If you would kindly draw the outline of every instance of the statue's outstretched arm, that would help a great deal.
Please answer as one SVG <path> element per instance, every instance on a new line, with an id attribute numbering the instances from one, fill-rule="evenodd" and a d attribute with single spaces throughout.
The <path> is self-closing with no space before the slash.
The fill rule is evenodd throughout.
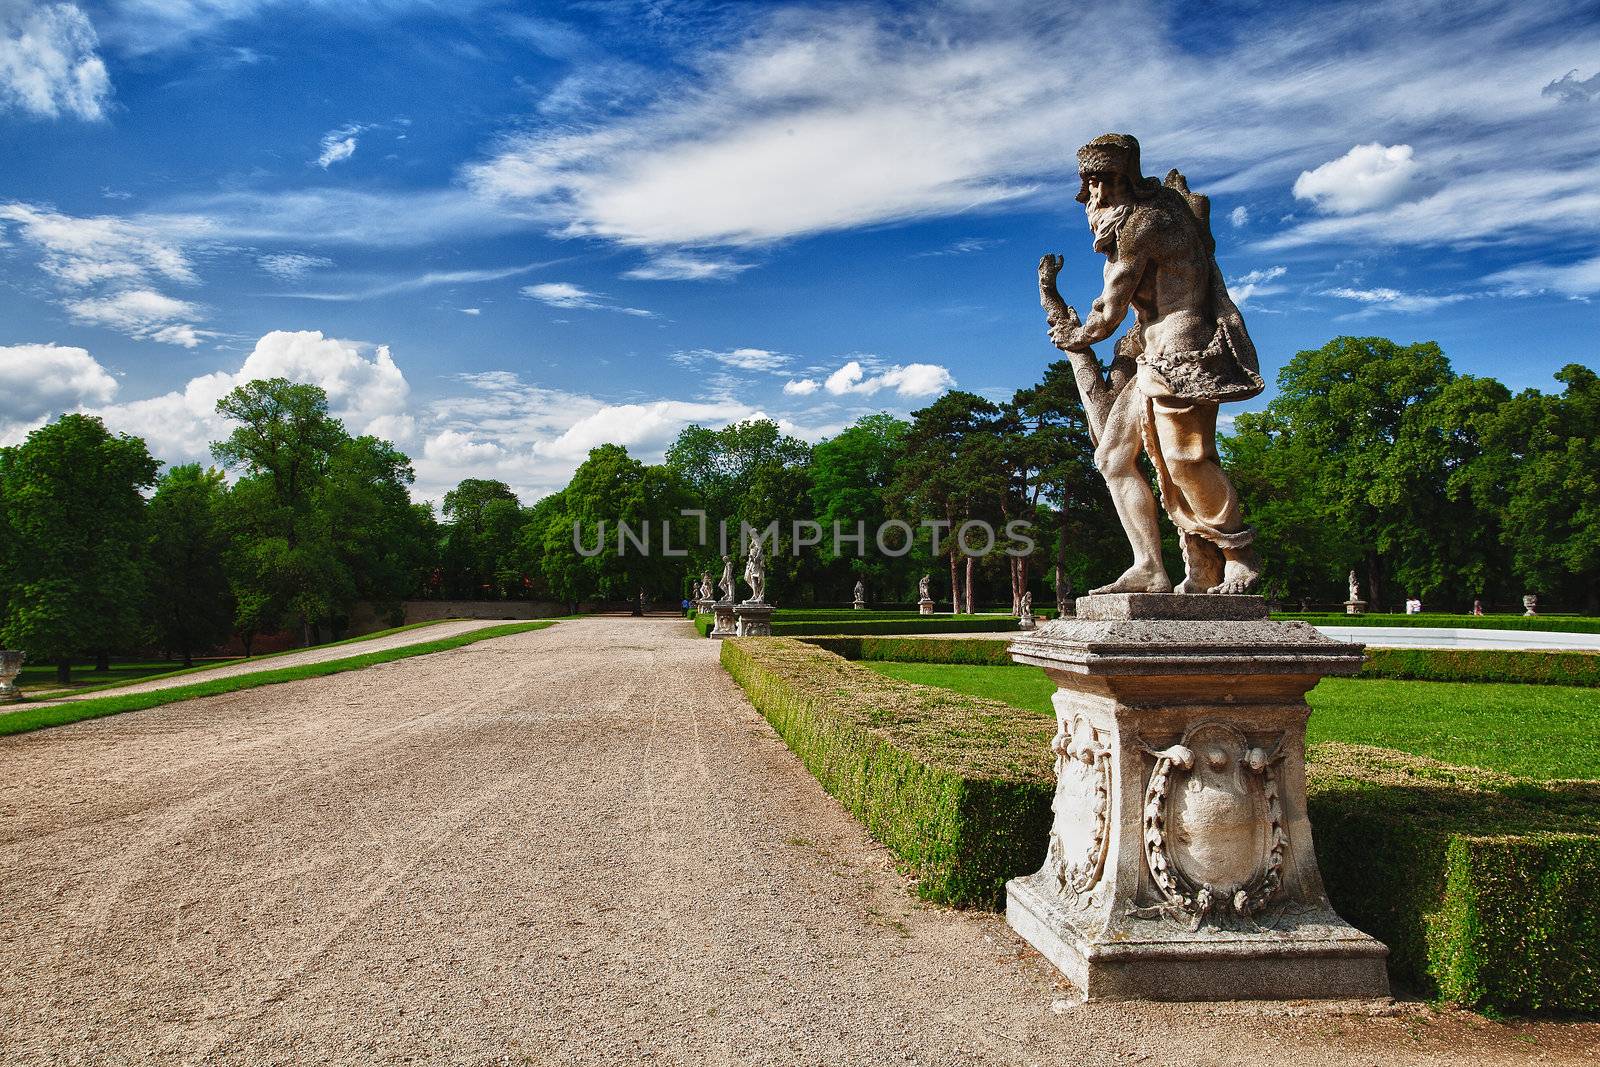
<path id="1" fill-rule="evenodd" d="M 1075 341 L 1076 345 L 1087 346 L 1109 337 L 1125 318 L 1144 273 L 1146 261 L 1142 258 L 1121 259 L 1108 265 L 1104 289 L 1101 297 L 1095 300 L 1090 315 L 1079 331 Z"/>

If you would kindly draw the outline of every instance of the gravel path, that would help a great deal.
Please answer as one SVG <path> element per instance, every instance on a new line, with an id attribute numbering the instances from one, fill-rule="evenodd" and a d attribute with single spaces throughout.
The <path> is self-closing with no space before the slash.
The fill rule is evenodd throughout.
<path id="1" fill-rule="evenodd" d="M 0 740 L 0 1063 L 461 1064 L 1231 1064 L 1264 1059 L 1336 1064 L 1597 1062 L 1600 1024 L 1508 1025 L 1406 1005 L 1383 1017 L 1336 1005 L 1085 1005 L 993 915 L 936 910 L 915 903 L 883 851 L 821 791 L 716 664 L 717 643 L 695 639 L 684 620 L 595 618 L 345 674 L 210 698 Z"/>
<path id="2" fill-rule="evenodd" d="M 144 682 L 135 682 L 80 696 L 55 699 L 30 699 L 25 707 L 35 708 L 99 697 L 173 688 L 223 678 L 347 658 L 441 639 L 485 628 L 522 620 L 452 620 L 350 644 L 323 646 L 230 664 L 190 674 Z M 0 712 L 21 710 L 22 706 L 0 708 Z"/>

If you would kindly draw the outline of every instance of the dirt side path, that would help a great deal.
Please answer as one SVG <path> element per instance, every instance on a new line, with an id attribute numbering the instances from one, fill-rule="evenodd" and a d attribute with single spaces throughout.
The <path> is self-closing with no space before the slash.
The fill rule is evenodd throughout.
<path id="1" fill-rule="evenodd" d="M 936 910 L 915 904 L 884 853 L 814 782 L 716 665 L 717 648 L 678 619 L 591 619 L 368 669 L 0 739 L 0 1063 L 895 1064 L 1237 1063 L 1264 1057 L 1319 1064 L 1596 1062 L 1600 1025 L 1513 1026 L 1410 1007 L 1397 1017 L 1343 1015 L 1293 1006 L 1083 1006 L 995 915 Z"/>
<path id="2" fill-rule="evenodd" d="M 101 697 L 180 687 L 221 678 L 324 662 L 410 646 L 521 620 L 451 620 L 357 643 L 318 647 L 235 663 L 180 676 L 145 682 L 134 682 L 107 690 L 75 696 L 31 699 L 25 704 L 0 708 L 0 713 Z"/>

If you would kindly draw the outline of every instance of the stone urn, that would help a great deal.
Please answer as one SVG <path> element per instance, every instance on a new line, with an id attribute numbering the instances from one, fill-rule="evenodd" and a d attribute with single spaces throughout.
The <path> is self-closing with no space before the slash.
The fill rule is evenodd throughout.
<path id="1" fill-rule="evenodd" d="M 22 694 L 14 682 L 22 668 L 25 656 L 22 651 L 0 651 L 0 704 L 16 703 L 22 699 Z"/>

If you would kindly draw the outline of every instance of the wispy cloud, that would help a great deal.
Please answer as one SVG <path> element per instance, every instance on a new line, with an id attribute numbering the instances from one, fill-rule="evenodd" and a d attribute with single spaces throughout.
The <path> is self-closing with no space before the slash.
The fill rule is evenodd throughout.
<path id="1" fill-rule="evenodd" d="M 597 294 L 569 282 L 552 282 L 526 286 L 521 289 L 523 295 L 553 307 L 566 309 L 610 311 L 641 317 L 654 317 L 651 311 L 618 305 L 602 294 Z"/>
<path id="2" fill-rule="evenodd" d="M 651 257 L 647 262 L 624 273 L 625 278 L 644 280 L 706 280 L 731 278 L 751 268 L 755 265 L 729 257 L 696 253 L 668 252 Z"/>
<path id="3" fill-rule="evenodd" d="M 1386 287 L 1362 289 L 1342 287 L 1323 290 L 1323 295 L 1356 302 L 1363 305 L 1366 312 L 1424 313 L 1436 310 L 1441 307 L 1476 298 L 1483 294 L 1461 293 L 1431 294 L 1419 293 L 1409 293 Z"/>
<path id="4" fill-rule="evenodd" d="M 388 281 L 363 288 L 348 291 L 302 292 L 282 294 L 294 298 L 333 302 L 345 302 L 372 299 L 441 286 L 460 285 L 496 281 L 518 276 L 546 267 L 557 261 L 543 261 L 509 267 L 428 272 L 416 276 Z"/>
<path id="5" fill-rule="evenodd" d="M 967 238 L 939 248 L 916 253 L 916 257 L 940 257 L 972 254 L 984 251 L 997 246 L 1005 242 L 998 239 L 986 238 Z"/>
<path id="6" fill-rule="evenodd" d="M 681 365 L 691 367 L 713 362 L 740 370 L 780 374 L 793 363 L 793 356 L 765 349 L 750 347 L 741 347 L 730 350 L 721 351 L 706 349 L 679 351 L 671 356 L 672 361 Z"/>
<path id="7" fill-rule="evenodd" d="M 285 281 L 297 281 L 313 270 L 321 269 L 333 266 L 333 261 L 326 257 L 297 253 L 273 253 L 260 256 L 257 261 L 262 270 Z"/>
<path id="8" fill-rule="evenodd" d="M 1238 306 L 1245 307 L 1258 298 L 1278 294 L 1284 291 L 1284 287 L 1272 284 L 1287 273 L 1287 267 L 1280 265 L 1276 265 L 1268 268 L 1254 270 L 1235 278 L 1228 279 L 1227 284 L 1230 296 Z"/>
<path id="9" fill-rule="evenodd" d="M 339 127 L 324 134 L 320 142 L 320 153 L 313 163 L 325 170 L 334 164 L 352 158 L 357 148 L 359 135 L 368 127 L 354 123 Z"/>
<path id="10" fill-rule="evenodd" d="M 1600 255 L 1592 258 L 1570 263 L 1535 263 L 1521 265 L 1498 272 L 1488 277 L 1485 282 L 1502 287 L 1513 295 L 1526 295 L 1549 290 L 1578 300 L 1600 295 Z"/>

